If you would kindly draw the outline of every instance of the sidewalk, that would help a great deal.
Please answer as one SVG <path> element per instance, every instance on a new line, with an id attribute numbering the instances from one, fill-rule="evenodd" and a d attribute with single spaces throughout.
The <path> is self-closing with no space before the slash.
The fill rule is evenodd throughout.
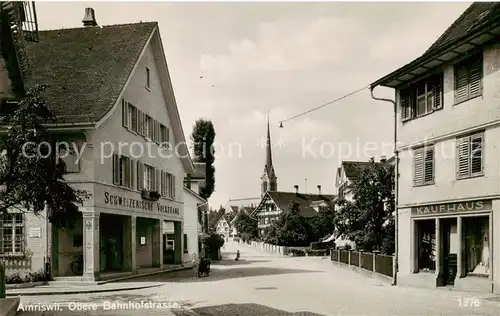
<path id="1" fill-rule="evenodd" d="M 95 284 L 88 285 L 90 284 L 67 283 L 63 281 L 54 281 L 46 285 L 28 288 L 8 289 L 6 291 L 6 297 L 21 296 L 59 295 L 66 294 L 81 294 L 90 293 L 111 292 L 144 289 L 163 285 L 163 283 L 149 282 L 117 282 L 150 275 L 162 274 L 184 270 L 192 269 L 194 267 L 193 263 L 182 267 L 160 270 L 152 272 L 140 273 L 128 276 L 111 279 Z"/>

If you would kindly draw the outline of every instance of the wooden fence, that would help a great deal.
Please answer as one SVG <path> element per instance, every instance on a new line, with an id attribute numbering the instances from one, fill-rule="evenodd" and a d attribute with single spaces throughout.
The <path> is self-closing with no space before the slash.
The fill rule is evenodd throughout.
<path id="1" fill-rule="evenodd" d="M 392 279 L 394 275 L 394 256 L 380 254 L 375 252 L 371 253 L 366 252 L 349 250 L 331 249 L 330 256 L 332 261 L 343 265 L 373 273 Z"/>

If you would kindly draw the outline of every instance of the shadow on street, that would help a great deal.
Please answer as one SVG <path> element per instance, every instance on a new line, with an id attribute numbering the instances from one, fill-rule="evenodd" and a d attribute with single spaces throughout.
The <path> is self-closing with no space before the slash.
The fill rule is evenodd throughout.
<path id="1" fill-rule="evenodd" d="M 119 281 L 122 282 L 172 282 L 176 283 L 193 282 L 206 282 L 248 277 L 249 277 L 299 273 L 304 273 L 323 272 L 321 271 L 307 270 L 264 267 L 236 267 L 232 268 L 218 269 L 216 264 L 213 264 L 211 269 L 210 276 L 206 277 L 198 278 L 197 273 L 197 268 L 182 271 L 158 274 L 149 276 L 139 277 L 127 280 Z"/>
<path id="2" fill-rule="evenodd" d="M 234 315 L 243 316 L 290 316 L 294 315 L 301 316 L 325 316 L 323 315 L 310 312 L 297 312 L 293 313 L 268 307 L 263 305 L 255 304 L 225 304 L 223 305 L 211 306 L 199 308 L 192 309 L 188 314 L 188 312 L 173 310 L 171 311 L 177 316 L 182 316 L 193 315 L 192 311 L 194 311 L 195 315 L 204 316 L 236 316 Z"/>
<path id="3" fill-rule="evenodd" d="M 223 266 L 242 265 L 254 263 L 261 263 L 270 262 L 270 260 L 248 260 L 242 259 L 240 258 L 237 262 L 236 260 L 227 258 L 229 259 L 224 259 L 221 261 L 217 262 L 213 262 L 211 266 Z"/>

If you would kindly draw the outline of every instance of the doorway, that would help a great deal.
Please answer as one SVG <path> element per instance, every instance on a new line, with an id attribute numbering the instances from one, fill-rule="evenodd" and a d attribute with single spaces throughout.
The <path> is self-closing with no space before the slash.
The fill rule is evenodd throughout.
<path id="1" fill-rule="evenodd" d="M 440 222 L 441 222 L 442 252 L 441 256 L 442 260 L 442 286 L 453 286 L 457 272 L 457 258 L 459 243 L 459 238 L 457 230 L 457 218 L 448 218 L 446 219 L 441 219 Z"/>
<path id="2" fill-rule="evenodd" d="M 122 271 L 123 267 L 123 219 L 121 216 L 108 214 L 101 214 L 100 223 L 101 221 L 101 256 L 105 257 L 101 261 L 104 265 L 103 272 L 117 272 Z"/>

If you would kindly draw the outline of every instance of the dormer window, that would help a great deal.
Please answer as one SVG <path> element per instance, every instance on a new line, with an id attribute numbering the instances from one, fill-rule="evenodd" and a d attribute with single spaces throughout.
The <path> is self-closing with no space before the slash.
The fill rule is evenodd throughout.
<path id="1" fill-rule="evenodd" d="M 407 88 L 400 91 L 400 95 L 401 117 L 402 121 L 405 121 L 424 116 L 442 108 L 443 106 L 442 87 L 443 75 L 441 72 L 440 74 L 431 76 L 426 78 Z"/>

